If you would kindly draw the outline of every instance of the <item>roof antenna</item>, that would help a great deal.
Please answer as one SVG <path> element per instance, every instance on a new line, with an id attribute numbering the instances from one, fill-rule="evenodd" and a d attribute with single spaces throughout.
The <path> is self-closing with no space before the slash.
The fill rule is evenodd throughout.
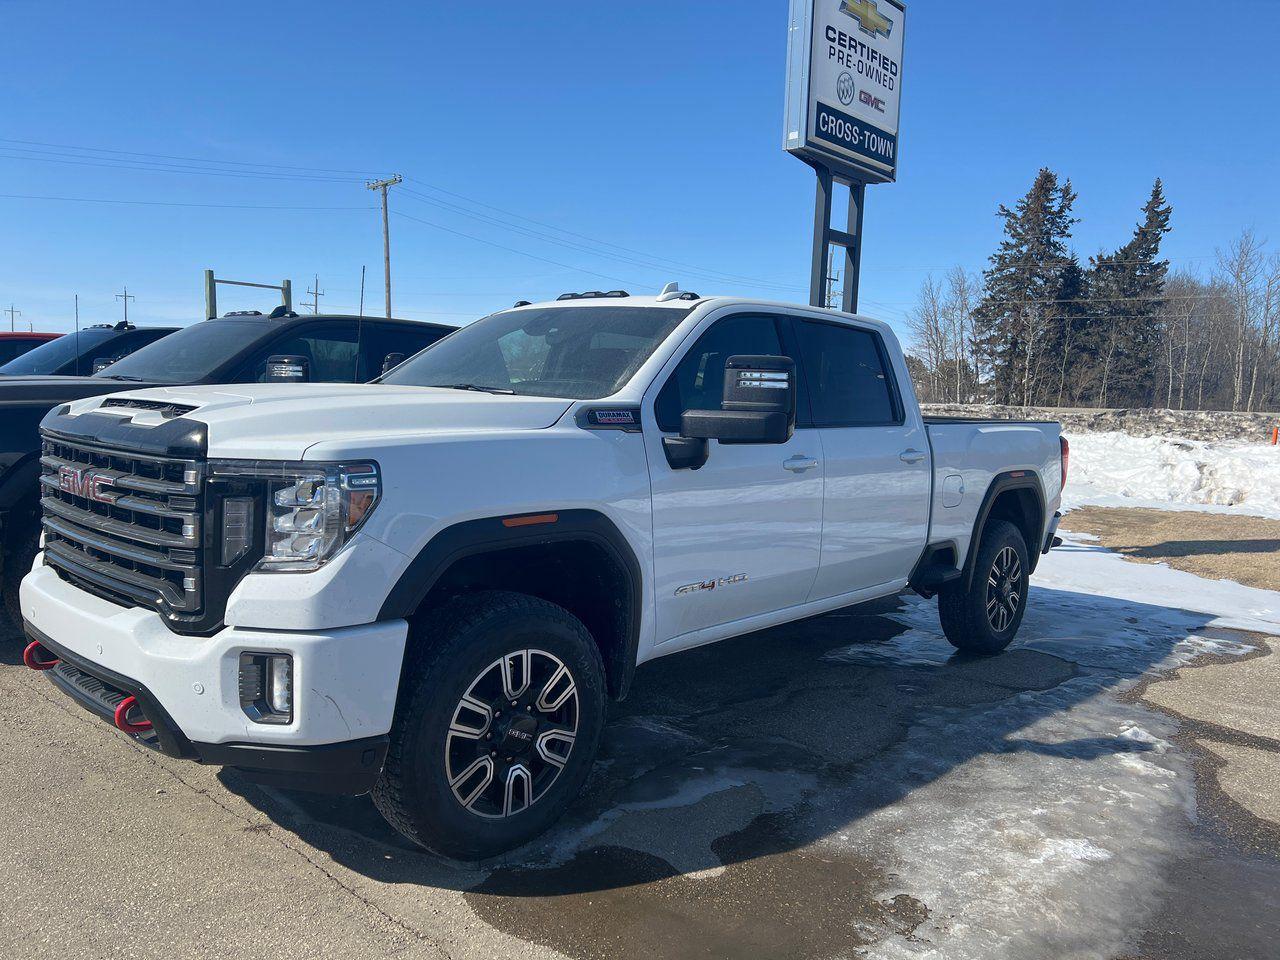
<path id="1" fill-rule="evenodd" d="M 680 294 L 679 284 L 673 281 L 666 284 L 657 298 L 657 302 L 663 302 L 679 298 Z"/>

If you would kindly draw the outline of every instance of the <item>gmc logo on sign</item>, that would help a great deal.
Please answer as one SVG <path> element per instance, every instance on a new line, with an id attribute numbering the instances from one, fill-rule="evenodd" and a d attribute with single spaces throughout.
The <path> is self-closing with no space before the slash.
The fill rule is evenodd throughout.
<path id="1" fill-rule="evenodd" d="M 876 97 L 865 90 L 859 91 L 859 99 L 862 104 L 871 107 L 879 112 L 884 113 L 886 108 L 885 102 L 882 98 Z"/>
<path id="2" fill-rule="evenodd" d="M 62 465 L 58 470 L 59 482 L 59 489 L 67 493 L 101 503 L 112 503 L 116 495 L 110 491 L 111 479 L 90 469 L 78 469 Z"/>

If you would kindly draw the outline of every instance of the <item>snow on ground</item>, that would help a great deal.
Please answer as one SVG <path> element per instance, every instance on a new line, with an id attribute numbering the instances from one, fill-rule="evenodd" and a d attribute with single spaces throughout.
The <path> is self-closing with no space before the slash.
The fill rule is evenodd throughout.
<path id="1" fill-rule="evenodd" d="M 840 849 L 883 854 L 896 866 L 888 896 L 905 893 L 928 904 L 930 915 L 910 939 L 882 942 L 869 955 L 898 960 L 1016 960 L 1034 956 L 1100 958 L 1125 953 L 1128 940 L 1160 906 L 1160 873 L 1189 849 L 1189 821 L 1195 817 L 1194 775 L 1187 758 L 1170 743 L 1178 722 L 1139 704 L 1116 698 L 1146 675 L 1184 664 L 1205 652 L 1239 656 L 1251 648 L 1217 633 L 1229 626 L 1280 635 L 1280 593 L 1203 579 L 1162 565 L 1134 564 L 1084 538 L 1068 535 L 1066 544 L 1043 558 L 1032 580 L 1028 613 L 1008 656 L 1049 654 L 1076 665 L 1076 676 L 1045 691 L 1030 690 L 985 706 L 938 710 L 919 719 L 905 742 L 878 759 L 873 778 L 912 786 L 898 802 L 880 807 L 826 841 Z M 907 596 L 905 609 L 890 615 L 909 629 L 883 645 L 853 645 L 827 655 L 841 662 L 945 662 L 950 650 L 942 639 L 934 603 Z"/>
<path id="2" fill-rule="evenodd" d="M 1116 432 L 1068 433 L 1072 457 L 1064 501 L 1066 509 L 1087 505 L 1190 510 L 1280 518 L 1280 447 L 1231 441 L 1198 441 L 1175 437 L 1136 437 Z"/>

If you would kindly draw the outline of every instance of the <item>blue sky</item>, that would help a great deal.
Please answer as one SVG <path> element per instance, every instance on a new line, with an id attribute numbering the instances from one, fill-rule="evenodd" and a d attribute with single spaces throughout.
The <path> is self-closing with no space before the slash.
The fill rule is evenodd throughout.
<path id="1" fill-rule="evenodd" d="M 2 2 L 0 193 L 77 200 L 0 199 L 0 307 L 14 303 L 38 329 L 70 330 L 72 295 L 80 293 L 82 323 L 119 318 L 122 285 L 129 286 L 131 320 L 188 322 L 202 315 L 201 271 L 260 282 L 292 277 L 298 302 L 318 273 L 324 309 L 355 311 L 362 265 L 368 265 L 367 310 L 381 310 L 381 227 L 364 175 L 400 171 L 412 193 L 393 188 L 393 263 L 397 315 L 462 322 L 513 302 L 598 286 L 652 292 L 672 278 L 690 290 L 806 300 L 813 186 L 810 170 L 781 151 L 786 0 L 617 3 L 227 3 L 217 5 Z M 1163 177 L 1175 217 L 1166 250 L 1176 266 L 1208 271 L 1215 251 L 1247 225 L 1280 242 L 1278 4 L 1272 0 L 1042 0 L 915 0 L 908 5 L 899 181 L 868 189 L 862 311 L 900 323 L 924 277 L 958 263 L 979 270 L 999 239 L 996 205 L 1021 196 L 1042 164 L 1072 179 L 1080 195 L 1075 245 L 1082 256 L 1125 241 L 1155 176 Z M 260 293 L 226 291 L 222 309 L 271 306 Z"/>

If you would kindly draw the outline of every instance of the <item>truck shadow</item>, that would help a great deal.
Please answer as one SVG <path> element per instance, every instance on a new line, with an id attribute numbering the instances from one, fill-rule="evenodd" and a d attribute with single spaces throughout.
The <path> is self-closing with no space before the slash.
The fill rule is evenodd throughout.
<path id="1" fill-rule="evenodd" d="M 716 924 L 726 938 L 795 956 L 830 954 L 822 943 L 800 943 L 793 938 L 837 936 L 843 949 L 858 939 L 852 931 L 876 927 L 907 934 L 927 916 L 927 906 L 899 898 L 882 901 L 888 868 L 864 851 L 829 848 L 851 826 L 980 758 L 1027 754 L 1087 765 L 1118 754 L 1150 751 L 1153 744 L 1106 731 L 1107 724 L 1048 723 L 1143 675 L 1204 629 L 1209 617 L 1173 609 L 1033 586 L 1030 610 L 1018 641 L 1004 655 L 980 659 L 955 653 L 940 634 L 935 605 L 909 596 L 841 611 L 651 662 L 639 669 L 631 696 L 612 710 L 599 762 L 583 796 L 548 835 L 501 859 L 478 865 L 443 860 L 419 850 L 386 826 L 368 798 L 347 799 L 263 789 L 225 771 L 222 780 L 277 823 L 351 870 L 381 883 L 426 885 L 464 891 L 475 913 L 496 927 L 579 956 L 615 943 L 617 930 L 642 928 L 646 956 L 678 955 L 690 936 L 716 939 Z M 1023 766 L 1004 776 L 1028 776 Z"/>

